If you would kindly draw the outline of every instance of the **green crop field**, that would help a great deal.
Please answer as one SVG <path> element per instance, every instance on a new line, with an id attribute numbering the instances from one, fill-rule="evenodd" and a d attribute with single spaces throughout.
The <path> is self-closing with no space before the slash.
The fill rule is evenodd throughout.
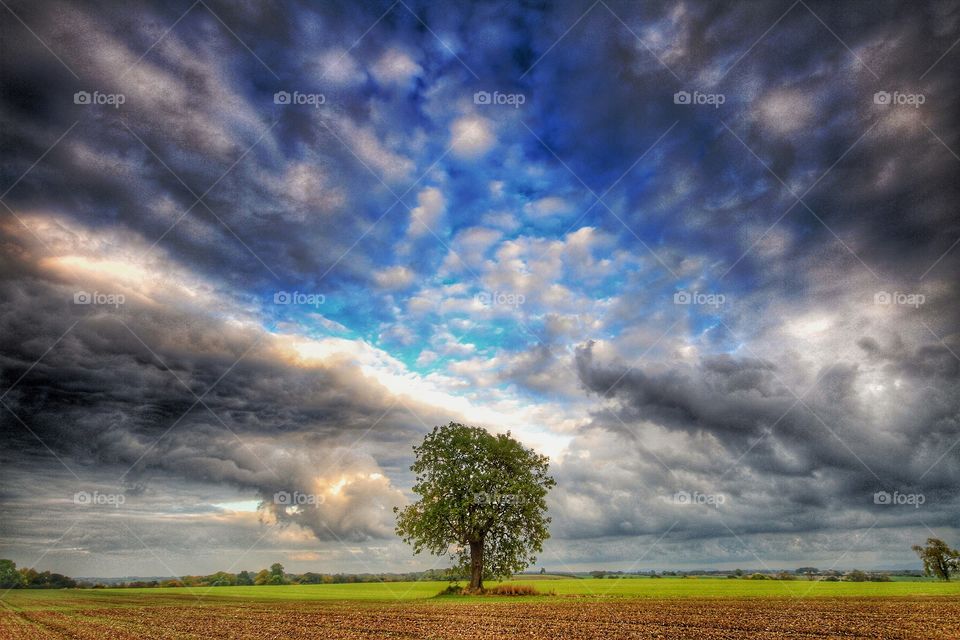
<path id="1" fill-rule="evenodd" d="M 448 584 L 443 582 L 388 582 L 346 584 L 180 588 L 156 588 L 32 590 L 11 590 L 2 600 L 14 608 L 65 608 L 94 605 L 111 606 L 176 603 L 187 601 L 252 601 L 267 602 L 279 600 L 310 601 L 388 601 L 424 600 L 442 604 L 512 600 L 508 597 L 468 598 L 438 595 Z M 620 579 L 520 578 L 508 581 L 512 584 L 530 584 L 541 592 L 555 594 L 541 596 L 546 599 L 576 596 L 590 598 L 774 598 L 793 597 L 812 598 L 902 596 L 960 596 L 960 582 L 907 581 L 879 583 L 875 582 L 825 582 L 704 578 Z"/>

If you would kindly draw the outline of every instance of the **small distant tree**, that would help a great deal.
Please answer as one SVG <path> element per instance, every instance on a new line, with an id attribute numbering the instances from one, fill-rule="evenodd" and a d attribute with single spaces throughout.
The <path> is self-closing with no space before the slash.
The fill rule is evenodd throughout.
<path id="1" fill-rule="evenodd" d="M 742 569 L 738 568 L 734 571 L 734 574 L 738 577 L 740 577 L 744 575 L 744 573 Z"/>
<path id="2" fill-rule="evenodd" d="M 844 581 L 855 582 L 864 582 L 868 580 L 869 576 L 864 572 L 860 570 L 855 569 L 844 576 Z"/>
<path id="3" fill-rule="evenodd" d="M 524 569 L 536 561 L 535 553 L 541 552 L 543 543 L 549 536 L 545 497 L 555 482 L 548 474 L 548 458 L 526 448 L 508 434 L 494 435 L 481 428 L 451 423 L 434 428 L 414 450 L 416 458 L 411 470 L 417 475 L 413 491 L 420 496 L 419 500 L 403 509 L 394 508 L 397 518 L 396 532 L 419 553 L 426 550 L 435 555 L 449 555 L 458 569 L 470 573 L 470 590 L 482 589 L 484 578 L 507 577 Z"/>
<path id="4" fill-rule="evenodd" d="M 935 538 L 928 538 L 925 546 L 914 545 L 912 548 L 922 560 L 924 575 L 933 576 L 945 581 L 949 581 L 951 575 L 960 571 L 960 551 L 951 548 L 942 540 Z"/>
<path id="5" fill-rule="evenodd" d="M 249 571 L 243 570 L 237 574 L 236 584 L 242 586 L 247 586 L 253 584 L 253 575 Z"/>

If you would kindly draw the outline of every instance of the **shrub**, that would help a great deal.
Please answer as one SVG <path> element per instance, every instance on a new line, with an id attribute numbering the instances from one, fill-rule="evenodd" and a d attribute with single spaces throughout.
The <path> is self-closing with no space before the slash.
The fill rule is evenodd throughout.
<path id="1" fill-rule="evenodd" d="M 844 581 L 857 582 L 863 582 L 867 581 L 868 577 L 866 573 L 862 571 L 855 569 L 844 576 Z"/>
<path id="2" fill-rule="evenodd" d="M 449 596 L 460 595 L 464 596 L 477 595 L 502 596 L 526 596 L 555 595 L 554 591 L 544 592 L 538 591 L 533 585 L 509 584 L 501 584 L 491 588 L 473 589 L 456 584 L 452 584 L 438 594 L 438 596 Z"/>
<path id="3" fill-rule="evenodd" d="M 750 578 L 748 579 L 755 580 L 766 580 L 770 578 L 764 574 L 758 573 L 754 573 L 748 577 Z"/>
<path id="4" fill-rule="evenodd" d="M 543 595 L 536 588 L 531 585 L 507 584 L 502 584 L 487 590 L 487 594 L 492 595 L 517 596 L 528 596 Z"/>

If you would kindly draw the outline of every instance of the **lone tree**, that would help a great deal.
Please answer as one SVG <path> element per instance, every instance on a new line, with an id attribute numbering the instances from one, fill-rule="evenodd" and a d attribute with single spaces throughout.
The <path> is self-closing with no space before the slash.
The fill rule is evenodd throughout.
<path id="1" fill-rule="evenodd" d="M 922 560 L 925 576 L 935 576 L 948 582 L 951 574 L 960 572 L 960 551 L 951 548 L 942 540 L 935 538 L 928 538 L 925 548 L 915 544 L 912 548 Z"/>
<path id="2" fill-rule="evenodd" d="M 470 573 L 470 590 L 483 589 L 483 579 L 507 577 L 522 570 L 536 561 L 534 554 L 542 551 L 542 544 L 549 536 L 545 497 L 556 481 L 548 475 L 548 458 L 525 447 L 508 434 L 492 435 L 483 429 L 452 423 L 434 428 L 414 450 L 416 460 L 411 469 L 417 475 L 413 491 L 420 496 L 419 500 L 403 509 L 395 508 L 394 512 L 398 514 L 396 532 L 420 554 L 424 549 L 437 556 L 449 554 L 459 570 Z"/>

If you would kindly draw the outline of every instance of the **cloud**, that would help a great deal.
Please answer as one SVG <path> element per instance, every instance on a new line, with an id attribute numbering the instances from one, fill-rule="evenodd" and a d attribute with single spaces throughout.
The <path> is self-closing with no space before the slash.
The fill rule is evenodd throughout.
<path id="1" fill-rule="evenodd" d="M 383 85 L 402 87 L 408 86 L 411 80 L 422 73 L 422 69 L 410 56 L 403 52 L 395 49 L 390 49 L 383 54 L 372 67 L 371 71 L 375 79 Z"/>
<path id="2" fill-rule="evenodd" d="M 415 275 L 409 268 L 402 266 L 395 266 L 380 271 L 374 274 L 374 279 L 378 287 L 385 289 L 401 289 L 407 287 L 413 282 Z"/>
<path id="3" fill-rule="evenodd" d="M 417 206 L 410 211 L 410 222 L 407 232 L 408 237 L 415 238 L 432 232 L 436 233 L 446 206 L 446 201 L 442 192 L 437 187 L 427 187 L 417 193 Z"/>
<path id="4" fill-rule="evenodd" d="M 468 159 L 478 158 L 491 149 L 496 142 L 496 137 L 488 120 L 475 116 L 464 116 L 454 121 L 451 126 L 450 144 L 455 155 Z"/>

